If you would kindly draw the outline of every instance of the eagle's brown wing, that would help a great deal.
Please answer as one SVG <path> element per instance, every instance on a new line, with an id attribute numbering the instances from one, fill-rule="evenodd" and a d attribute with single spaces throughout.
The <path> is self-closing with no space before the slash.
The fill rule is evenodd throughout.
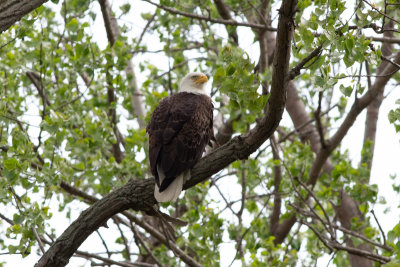
<path id="1" fill-rule="evenodd" d="M 147 128 L 149 135 L 149 141 L 150 161 L 151 169 L 161 192 L 166 189 L 176 176 L 189 169 L 198 161 L 202 154 L 213 133 L 212 127 L 213 119 L 213 106 L 210 98 L 204 95 L 199 95 L 182 92 L 169 97 L 161 101 L 157 108 L 153 112 L 151 120 Z M 161 185 L 159 179 L 157 171 L 157 163 L 165 173 L 165 178 Z"/>

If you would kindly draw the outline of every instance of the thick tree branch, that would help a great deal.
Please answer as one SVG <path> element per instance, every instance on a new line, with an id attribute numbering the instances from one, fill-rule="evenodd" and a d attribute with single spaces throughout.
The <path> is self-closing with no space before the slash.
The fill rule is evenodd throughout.
<path id="1" fill-rule="evenodd" d="M 274 176 L 274 203 L 272 213 L 270 217 L 270 230 L 272 235 L 275 235 L 276 229 L 278 228 L 279 224 L 279 220 L 281 213 L 281 206 L 282 200 L 281 195 L 280 188 L 282 177 L 282 173 L 281 166 L 277 164 L 274 168 L 273 172 Z M 271 148 L 274 160 L 280 160 L 276 139 L 273 134 L 270 139 L 271 144 Z"/>
<path id="2" fill-rule="evenodd" d="M 39 7 L 44 3 L 49 0 L 6 0 L 0 2 L 0 33 L 6 30 L 28 13 Z"/>
<path id="3" fill-rule="evenodd" d="M 256 126 L 245 135 L 234 138 L 199 161 L 192 170 L 191 177 L 184 185 L 184 189 L 188 189 L 198 183 L 205 180 L 237 159 L 244 159 L 259 148 L 272 134 L 280 122 L 285 105 L 286 89 L 289 61 L 291 40 L 293 29 L 293 18 L 297 4 L 296 0 L 283 1 L 278 24 L 277 43 L 274 60 L 271 93 L 265 115 L 261 118 Z M 115 190 L 94 204 L 80 215 L 78 219 L 74 221 L 54 243 L 35 266 L 65 266 L 73 254 L 92 232 L 96 230 L 101 226 L 106 224 L 107 220 L 116 214 L 130 208 L 137 210 L 148 211 L 156 202 L 153 195 L 154 179 L 136 180 L 131 179 L 126 185 Z"/>
<path id="4" fill-rule="evenodd" d="M 122 136 L 117 125 L 117 119 L 116 108 L 115 108 L 117 101 L 115 90 L 113 84 L 113 78 L 111 74 L 112 63 L 108 62 L 106 68 L 107 97 L 109 107 L 108 112 L 108 116 L 110 121 L 110 125 L 115 135 L 117 142 L 112 144 L 113 155 L 118 163 L 122 162 L 124 155 L 121 150 L 120 145 L 122 142 Z M 109 44 L 112 48 L 120 33 L 118 27 L 115 17 L 112 15 L 112 11 L 108 0 L 99 0 L 100 5 L 106 31 Z"/>
<path id="5" fill-rule="evenodd" d="M 131 88 L 131 100 L 133 111 L 137 119 L 139 126 L 141 129 L 145 128 L 145 124 L 144 120 L 145 114 L 144 108 L 142 100 L 142 96 L 139 91 L 135 74 L 133 69 L 133 65 L 132 60 L 129 60 L 125 71 L 128 81 L 129 88 Z M 100 5 L 103 17 L 108 39 L 111 47 L 114 44 L 120 34 L 120 31 L 118 27 L 117 22 L 113 14 L 108 0 L 99 0 Z M 116 133 L 116 134 L 117 138 L 123 135 Z"/>
<path id="6" fill-rule="evenodd" d="M 384 75 L 376 78 L 374 83 L 364 96 L 359 99 L 357 99 L 351 108 L 344 121 L 337 131 L 330 139 L 326 140 L 327 148 L 321 148 L 317 132 L 314 126 L 311 126 L 311 131 L 312 135 L 309 136 L 312 150 L 317 152 L 316 158 L 310 170 L 308 184 L 315 185 L 323 167 L 326 166 L 326 171 L 329 171 L 332 167 L 329 161 L 330 154 L 340 143 L 361 112 L 374 100 L 381 90 L 383 90 L 388 81 L 397 70 L 397 66 L 392 64 L 387 64 L 382 73 L 392 75 Z M 353 217 L 357 217 L 361 218 L 358 208 L 357 203 L 348 196 L 346 192 L 342 192 L 341 205 L 335 209 L 341 222 L 346 228 L 350 229 L 350 225 L 347 225 Z M 278 227 L 275 242 L 277 243 L 282 242 L 284 238 L 288 233 L 296 221 L 295 216 L 294 215 L 286 220 Z M 372 266 L 372 262 L 364 259 L 356 255 L 350 257 L 353 266 Z M 400 62 L 400 52 L 396 54 L 394 62 Z M 301 109 L 298 109 L 296 114 L 291 114 L 293 122 L 295 117 L 299 115 Z M 366 245 L 362 244 L 360 248 L 365 249 L 369 249 Z M 303 114 L 303 119 L 309 116 L 307 114 Z M 292 91 L 295 96 L 298 92 Z M 288 102 L 294 99 L 288 98 Z M 295 101 L 296 105 L 300 102 Z M 296 121 L 298 122 L 302 121 L 302 119 Z M 290 91 L 288 88 L 288 95 Z"/>
<path id="7" fill-rule="evenodd" d="M 363 158 L 364 164 L 365 162 L 370 170 L 371 167 L 374 153 L 376 132 L 377 128 L 377 123 L 379 115 L 379 110 L 384 97 L 384 90 L 380 90 L 377 96 L 373 101 L 367 108 L 367 113 L 365 122 L 364 139 L 364 147 L 369 140 L 371 143 L 370 151 L 371 155 L 366 157 L 368 158 Z M 387 42 L 383 42 L 381 50 L 382 52 L 382 56 L 389 57 L 393 52 L 393 44 Z M 377 69 L 377 74 L 380 75 L 382 74 L 386 66 L 391 63 L 386 61 L 382 61 L 381 65 Z M 384 37 L 389 38 L 393 37 L 394 33 L 391 31 L 384 31 Z M 391 21 L 382 28 L 392 28 L 394 25 L 393 21 Z"/>
<path id="8" fill-rule="evenodd" d="M 380 91 L 384 90 L 387 83 L 399 68 L 392 64 L 388 64 L 382 72 L 383 76 L 377 77 L 375 81 L 370 90 L 368 90 L 364 96 L 357 100 L 356 100 L 344 121 L 335 134 L 327 141 L 330 145 L 330 149 L 331 151 L 337 147 L 341 141 L 355 121 L 357 117 L 378 95 Z M 395 57 L 394 63 L 399 64 L 400 62 L 400 52 L 398 52 Z M 390 73 L 391 75 L 384 75 Z"/>
<path id="9" fill-rule="evenodd" d="M 229 7 L 225 4 L 224 0 L 214 0 L 214 2 L 218 12 L 220 15 L 224 20 L 233 21 L 232 16 L 231 16 Z M 227 31 L 229 36 L 234 44 L 236 45 L 240 44 L 238 42 L 239 38 L 237 33 L 236 28 L 228 28 L 227 26 Z"/>

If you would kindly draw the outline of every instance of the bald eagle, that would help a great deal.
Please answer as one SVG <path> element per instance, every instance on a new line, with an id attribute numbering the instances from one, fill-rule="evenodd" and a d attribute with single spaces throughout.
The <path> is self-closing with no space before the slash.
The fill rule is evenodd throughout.
<path id="1" fill-rule="evenodd" d="M 208 79 L 205 74 L 194 72 L 187 75 L 183 78 L 180 84 L 178 93 L 162 99 L 152 114 L 151 118 L 146 130 L 149 136 L 149 156 L 151 171 L 155 178 L 155 187 L 154 196 L 158 202 L 176 201 L 182 189 L 183 184 L 190 176 L 190 170 L 201 157 L 207 144 L 211 144 L 210 139 L 215 140 L 213 132 L 213 106 L 212 101 L 205 91 L 204 87 Z"/>

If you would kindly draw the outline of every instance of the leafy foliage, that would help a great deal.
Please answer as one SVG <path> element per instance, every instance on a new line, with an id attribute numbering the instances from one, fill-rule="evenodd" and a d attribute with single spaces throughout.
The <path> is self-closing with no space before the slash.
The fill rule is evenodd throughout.
<path id="1" fill-rule="evenodd" d="M 148 121 L 151 113 L 162 98 L 177 91 L 180 79 L 190 70 L 212 73 L 211 93 L 215 106 L 217 131 L 230 121 L 232 125 L 232 136 L 248 133 L 265 113 L 272 78 L 273 58 L 255 53 L 250 48 L 256 46 L 259 51 L 260 35 L 275 33 L 254 28 L 212 23 L 206 18 L 221 18 L 221 13 L 213 1 L 160 1 L 160 5 L 205 18 L 201 20 L 188 16 L 178 15 L 150 5 L 140 11 L 133 3 L 114 3 L 111 14 L 116 18 L 119 34 L 114 41 L 98 40 L 103 19 L 96 2 L 87 0 L 66 0 L 42 6 L 0 35 L 0 90 L 0 209 L 1 221 L 0 248 L 6 253 L 26 256 L 38 250 L 38 236 L 56 240 L 57 225 L 49 223 L 54 214 L 65 214 L 68 220 L 73 208 L 85 209 L 83 193 L 100 198 L 129 180 L 150 178 L 147 150 L 147 135 L 138 120 Z M 269 144 L 265 143 L 249 159 L 235 162 L 203 184 L 190 189 L 174 204 L 163 204 L 162 210 L 189 223 L 186 227 L 176 229 L 176 246 L 204 266 L 217 266 L 235 261 L 244 266 L 313 266 L 333 252 L 316 233 L 328 239 L 332 236 L 328 224 L 345 225 L 336 221 L 344 192 L 354 200 L 360 215 L 351 219 L 349 229 L 376 243 L 383 243 L 378 226 L 372 221 L 371 212 L 382 201 L 376 184 L 370 183 L 373 142 L 365 141 L 358 162 L 340 145 L 331 151 L 329 159 L 332 168 L 324 168 L 314 185 L 309 181 L 318 154 L 304 129 L 310 124 L 317 133 L 316 110 L 328 111 L 319 117 L 322 129 L 317 139 L 329 139 L 341 125 L 349 110 L 347 104 L 368 94 L 373 73 L 381 63 L 381 43 L 373 39 L 366 30 L 384 21 L 381 13 L 362 0 L 352 7 L 349 1 L 331 0 L 300 0 L 293 24 L 296 28 L 292 48 L 291 67 L 295 67 L 321 44 L 323 49 L 309 61 L 294 82 L 306 114 L 313 114 L 309 123 L 295 127 L 285 118 Z M 279 3 L 272 0 L 263 12 L 260 7 L 264 1 L 225 0 L 233 21 L 277 25 Z M 133 226 L 114 219 L 121 231 L 108 246 L 117 249 L 125 260 L 149 259 L 149 253 L 131 232 Z M 139 229 L 139 235 L 156 258 L 165 265 L 181 266 L 183 261 L 143 229 Z M 400 263 L 400 223 L 387 233 L 387 244 L 393 251 L 376 247 L 373 252 L 390 258 L 389 267 Z M 337 249 L 332 262 L 338 266 L 349 266 L 349 254 Z M 356 246 L 364 242 L 335 228 L 336 239 L 344 244 L 350 240 Z M 395 107 L 387 115 L 397 133 L 400 129 L 400 108 Z M 279 242 L 276 226 L 281 227 L 295 215 L 296 221 Z M 144 118 L 138 118 L 134 110 L 141 108 L 132 101 L 137 96 L 144 107 Z M 235 245 L 229 256 L 217 253 L 230 242 Z M 161 231 L 161 227 L 143 214 L 138 216 Z M 267 57 L 268 65 L 262 70 L 259 63 L 262 56 Z M 239 35 L 239 46 L 231 39 L 235 32 Z M 65 189 L 64 183 L 76 189 L 75 194 Z M 399 13 L 391 6 L 387 6 L 388 14 Z M 393 185 L 394 193 L 399 194 L 399 186 Z M 130 60 L 134 66 L 133 72 L 129 72 Z M 131 236 L 121 236 L 128 230 Z"/>

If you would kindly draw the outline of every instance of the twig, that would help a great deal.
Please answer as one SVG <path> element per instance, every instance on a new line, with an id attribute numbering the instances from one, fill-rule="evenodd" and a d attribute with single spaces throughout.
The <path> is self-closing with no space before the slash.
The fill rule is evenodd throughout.
<path id="1" fill-rule="evenodd" d="M 300 220 L 300 223 L 305 225 L 309 227 L 315 234 L 326 247 L 332 252 L 334 249 L 334 248 L 330 243 L 330 242 L 323 237 L 320 232 L 319 232 L 309 223 L 303 220 Z"/>
<path id="2" fill-rule="evenodd" d="M 225 174 L 218 175 L 212 178 L 211 179 L 210 183 L 210 187 L 214 185 L 217 181 L 223 178 L 228 176 L 237 174 L 237 171 L 233 171 L 229 172 Z"/>
<path id="3" fill-rule="evenodd" d="M 379 247 L 386 250 L 387 251 L 393 251 L 393 248 L 389 246 L 378 243 L 369 239 L 363 235 L 357 232 L 356 232 L 335 224 L 333 224 L 332 227 L 346 234 L 352 235 L 352 236 L 362 240 L 371 244 L 374 246 Z M 306 216 L 312 217 L 317 219 L 319 220 L 321 219 L 310 212 L 304 210 L 299 207 L 292 205 L 290 206 L 292 206 L 302 214 Z M 324 224 L 328 224 L 328 222 L 322 219 L 321 223 Z"/>
<path id="4" fill-rule="evenodd" d="M 318 105 L 317 109 L 314 113 L 314 115 L 316 123 L 316 127 L 319 135 L 322 148 L 327 148 L 324 136 L 320 113 L 321 113 L 321 105 L 323 93 L 322 91 L 319 92 Z"/>
<path id="5" fill-rule="evenodd" d="M 394 62 L 388 58 L 382 55 L 381 58 L 381 59 L 386 61 L 400 69 L 400 64 L 399 64 L 395 62 Z"/>
<path id="6" fill-rule="evenodd" d="M 14 222 L 10 219 L 9 219 L 2 214 L 0 212 L 0 218 L 4 220 L 11 225 L 14 225 Z"/>
<path id="7" fill-rule="evenodd" d="M 203 48 L 208 49 L 204 47 L 203 43 L 198 43 L 191 46 L 180 48 L 173 48 L 168 51 L 172 53 L 175 52 L 179 52 L 196 49 Z M 149 50 L 143 49 L 141 50 L 137 50 L 131 51 L 132 54 L 143 53 L 158 53 L 165 52 L 165 50 L 164 49 L 154 50 Z"/>
<path id="8" fill-rule="evenodd" d="M 0 46 L 0 50 L 7 46 L 9 44 L 15 41 L 18 37 L 19 36 L 16 36 L 14 37 L 7 42 L 3 44 Z"/>
<path id="9" fill-rule="evenodd" d="M 147 223 L 132 213 L 127 211 L 123 211 L 122 214 L 127 217 L 130 221 L 138 225 L 151 235 L 164 244 L 173 251 L 176 256 L 178 257 L 184 262 L 190 266 L 200 267 L 201 265 L 198 263 L 191 257 L 179 248 L 175 243 L 171 242 L 166 238 L 164 234 L 163 234 L 152 226 Z"/>
<path id="10" fill-rule="evenodd" d="M 396 20 L 397 19 L 392 18 L 384 13 L 382 12 L 373 5 L 368 2 L 369 1 L 363 0 L 363 2 L 367 4 L 373 9 L 383 16 L 387 18 L 392 21 L 397 22 L 395 23 L 400 24 L 400 21 Z"/>
<path id="11" fill-rule="evenodd" d="M 35 237 L 38 242 L 40 249 L 43 254 L 45 253 L 44 247 L 40 237 L 39 236 L 35 228 L 32 225 L 31 229 L 33 232 Z"/>
<path id="12" fill-rule="evenodd" d="M 241 177 L 241 184 L 242 188 L 241 197 L 241 207 L 239 211 L 238 211 L 236 215 L 239 217 L 241 217 L 243 213 L 245 204 L 246 196 L 246 175 L 244 167 L 242 170 Z M 242 164 L 245 164 L 245 160 L 242 160 Z"/>
<path id="13" fill-rule="evenodd" d="M 259 10 L 260 9 L 256 7 L 250 2 L 252 1 L 247 0 L 247 2 L 258 15 L 260 19 L 264 22 L 265 25 L 267 25 L 267 21 L 265 17 Z"/>
<path id="14" fill-rule="evenodd" d="M 340 79 L 353 78 L 358 78 L 362 77 L 363 78 L 367 78 L 369 81 L 371 77 L 377 78 L 380 77 L 389 77 L 396 73 L 399 70 L 395 70 L 390 73 L 386 74 L 378 74 L 374 75 L 370 74 L 356 75 L 346 75 L 340 74 L 340 76 L 329 76 L 329 78 L 333 79 L 342 80 Z M 389 62 L 391 63 L 395 65 L 397 64 L 393 62 Z M 400 69 L 400 66 L 399 67 Z"/>
<path id="15" fill-rule="evenodd" d="M 381 234 L 383 238 L 383 242 L 385 246 L 386 244 L 386 239 L 385 234 L 377 218 L 373 209 L 372 208 L 371 212 L 376 222 L 377 223 L 380 230 Z"/>
<path id="16" fill-rule="evenodd" d="M 51 105 L 46 95 L 45 94 L 44 89 L 41 84 L 41 76 L 36 73 L 31 71 L 27 71 L 26 74 L 29 79 L 35 87 L 37 90 L 42 100 L 44 107 L 49 106 Z"/>
<path id="17" fill-rule="evenodd" d="M 335 231 L 334 231 L 332 223 L 330 220 L 328 215 L 323 206 L 319 200 L 315 195 L 314 192 L 307 187 L 300 179 L 296 179 L 298 177 L 295 177 L 295 179 L 301 186 L 306 189 L 306 190 L 312 197 L 320 207 L 327 221 L 328 226 L 329 225 L 331 237 L 332 239 L 336 239 Z"/>
<path id="18" fill-rule="evenodd" d="M 329 265 L 332 261 L 336 255 L 337 253 L 337 251 L 335 251 L 330 258 L 326 266 L 326 267 L 330 266 Z"/>
<path id="19" fill-rule="evenodd" d="M 300 70 L 304 68 L 305 68 L 306 63 L 307 63 L 312 59 L 319 56 L 322 53 L 323 43 L 316 48 L 307 56 L 302 60 L 294 67 L 290 70 L 289 75 L 288 74 L 289 78 L 287 79 L 291 80 L 293 79 L 300 74 Z M 308 68 L 310 66 L 309 64 Z"/>
<path id="20" fill-rule="evenodd" d="M 400 38 L 384 37 L 365 37 L 366 39 L 370 39 L 370 40 L 379 42 L 394 43 L 400 44 Z"/>
<path id="21" fill-rule="evenodd" d="M 315 121 L 315 118 L 313 118 L 306 122 L 301 125 L 294 130 L 290 132 L 286 135 L 279 139 L 279 143 L 281 143 L 285 141 L 292 135 L 297 132 L 298 132 L 308 125 L 314 121 Z M 330 112 L 330 111 L 338 106 L 339 105 L 335 104 L 327 110 L 321 113 L 321 117 L 322 116 Z"/>
<path id="22" fill-rule="evenodd" d="M 85 258 L 94 258 L 102 261 L 108 264 L 113 264 L 118 266 L 127 267 L 154 267 L 154 265 L 146 263 L 136 263 L 128 262 L 130 263 L 124 262 L 120 262 L 107 258 L 97 255 L 98 254 L 89 253 L 81 251 L 76 251 L 74 255 L 75 256 L 77 256 Z"/>
<path id="23" fill-rule="evenodd" d="M 258 220 L 258 219 L 262 213 L 264 209 L 267 205 L 269 203 L 269 199 L 267 199 L 267 200 L 264 204 L 262 208 L 253 220 L 254 221 Z M 245 231 L 242 235 L 240 239 L 243 240 L 244 238 L 251 228 L 251 224 Z M 238 249 L 237 249 L 232 261 L 228 267 L 232 266 L 232 265 L 234 262 L 236 258 L 238 253 Z"/>
<path id="24" fill-rule="evenodd" d="M 373 260 L 379 262 L 383 264 L 390 262 L 391 259 L 388 257 L 383 256 L 364 250 L 353 247 L 344 246 L 340 244 L 336 243 L 332 245 L 334 246 L 333 247 L 338 250 L 343 250 L 355 255 L 368 258 L 368 259 Z"/>
<path id="25" fill-rule="evenodd" d="M 301 180 L 296 177 L 291 177 L 292 186 L 303 203 L 305 203 L 309 209 L 310 214 L 311 214 L 320 221 L 323 221 L 323 219 L 316 213 L 314 209 L 309 203 L 307 200 L 308 200 L 310 194 L 308 194 L 306 198 L 303 197 L 297 187 L 293 182 L 293 180 L 300 181 L 298 180 Z M 322 225 L 331 236 L 331 237 L 335 235 L 331 232 L 330 228 L 327 227 L 326 224 L 322 224 Z M 295 209 L 300 210 L 300 207 L 296 206 L 292 204 L 288 204 L 290 205 L 295 208 Z M 297 201 L 300 202 L 300 201 L 301 200 Z"/>
<path id="26" fill-rule="evenodd" d="M 120 225 L 118 224 L 116 224 L 119 231 L 121 235 L 121 237 L 123 241 L 124 247 L 125 245 L 126 254 L 128 258 L 129 262 L 130 260 L 131 262 L 130 253 L 129 247 L 127 239 L 124 234 L 122 230 Z"/>
<path id="27" fill-rule="evenodd" d="M 154 261 L 157 265 L 157 266 L 162 267 L 162 265 L 151 251 L 147 246 L 144 241 L 140 235 L 140 234 L 136 228 L 131 223 L 131 227 L 133 234 L 134 232 L 134 236 L 146 251 L 148 254 Z"/>
<path id="28" fill-rule="evenodd" d="M 216 183 L 214 183 L 214 185 L 221 196 L 226 204 L 226 207 L 230 209 L 233 214 L 236 214 L 234 210 L 232 208 L 232 204 L 229 204 L 231 203 L 227 201 L 227 200 L 221 191 Z"/>
<path id="29" fill-rule="evenodd" d="M 157 13 L 155 12 L 149 19 L 147 22 L 140 35 L 137 42 L 136 43 L 136 47 L 139 47 L 140 44 L 151 23 L 153 22 L 155 17 Z"/>
<path id="30" fill-rule="evenodd" d="M 158 79 L 170 73 L 174 70 L 181 67 L 186 65 L 189 62 L 189 59 L 188 59 L 185 60 L 171 67 L 169 70 L 154 77 L 153 79 Z M 202 57 L 197 57 L 195 58 L 191 58 L 190 60 L 210 60 L 208 58 Z"/>
<path id="31" fill-rule="evenodd" d="M 142 0 L 168 12 L 173 14 L 180 15 L 187 17 L 210 22 L 222 24 L 234 26 L 241 26 L 259 29 L 262 29 L 270 31 L 277 31 L 277 29 L 273 27 L 268 26 L 261 24 L 244 22 L 240 22 L 233 20 L 218 19 L 199 15 L 186 12 L 182 11 L 155 3 L 149 0 Z"/>
<path id="32" fill-rule="evenodd" d="M 105 247 L 107 255 L 110 259 L 111 255 L 111 254 L 105 241 L 98 230 L 96 230 L 96 232 L 101 240 L 104 247 Z"/>
<path id="33" fill-rule="evenodd" d="M 89 78 L 85 72 L 84 72 L 80 74 L 81 78 L 84 80 L 86 87 L 86 89 L 77 96 L 69 101 L 67 101 L 59 105 L 58 107 L 54 108 L 54 111 L 57 111 L 68 105 L 73 103 L 81 98 L 86 93 L 90 86 L 94 78 L 94 72 L 93 72 L 91 77 L 89 81 Z"/>

